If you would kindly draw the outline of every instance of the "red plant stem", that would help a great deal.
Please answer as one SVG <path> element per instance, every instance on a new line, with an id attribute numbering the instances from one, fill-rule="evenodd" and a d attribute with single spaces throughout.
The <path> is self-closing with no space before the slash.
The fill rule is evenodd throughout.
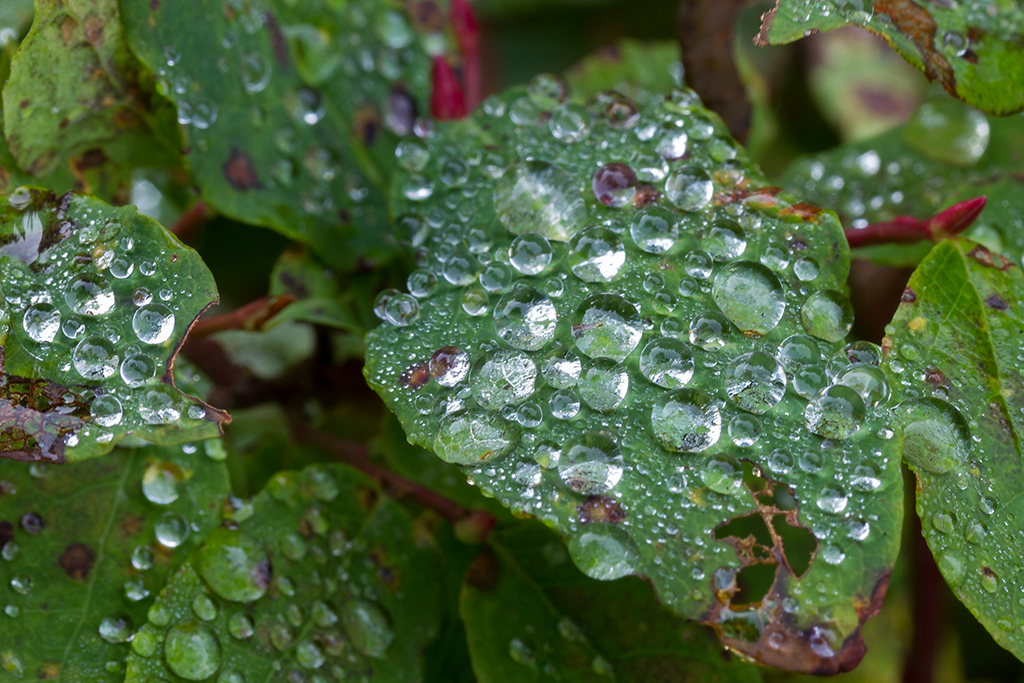
<path id="1" fill-rule="evenodd" d="M 983 196 L 957 203 L 925 221 L 911 216 L 900 216 L 889 221 L 870 224 L 863 228 L 846 228 L 844 232 L 850 248 L 854 248 L 878 244 L 914 242 L 925 240 L 937 242 L 946 237 L 961 233 L 973 224 L 983 210 L 986 203 L 986 197 Z"/>
<path id="2" fill-rule="evenodd" d="M 430 103 L 431 115 L 439 121 L 452 120 L 464 118 L 468 112 L 465 95 L 454 71 L 443 56 L 439 55 L 434 58 L 431 78 L 432 84 Z"/>
<path id="3" fill-rule="evenodd" d="M 912 596 L 913 633 L 911 645 L 905 660 L 902 678 L 903 683 L 932 683 L 937 656 L 945 625 L 946 610 L 945 605 L 944 580 L 921 532 L 921 523 L 918 515 L 913 515 L 911 532 L 913 581 Z"/>
<path id="4" fill-rule="evenodd" d="M 193 241 L 200 225 L 210 219 L 215 215 L 215 211 L 208 206 L 204 201 L 200 200 L 196 202 L 177 219 L 168 229 L 172 233 L 182 241 L 188 243 Z"/>
<path id="5" fill-rule="evenodd" d="M 480 511 L 472 511 L 432 490 L 376 465 L 372 462 L 367 448 L 362 444 L 346 441 L 324 432 L 306 427 L 298 427 L 295 432 L 298 439 L 312 444 L 330 453 L 340 460 L 358 469 L 379 483 L 390 496 L 397 498 L 408 497 L 436 512 L 452 525 L 468 520 L 490 518 L 490 523 L 486 525 L 488 531 L 494 522 L 493 517 Z"/>
<path id="6" fill-rule="evenodd" d="M 189 339 L 199 339 L 222 331 L 242 329 L 254 331 L 259 330 L 272 318 L 297 299 L 294 295 L 286 294 L 277 296 L 261 298 L 231 312 L 212 316 L 199 320 L 189 332 Z"/>
<path id="7" fill-rule="evenodd" d="M 482 71 L 480 45 L 480 26 L 474 10 L 469 0 L 452 0 L 450 7 L 451 23 L 464 58 L 463 80 L 465 88 L 465 101 L 468 110 L 472 110 L 480 103 L 482 95 Z"/>

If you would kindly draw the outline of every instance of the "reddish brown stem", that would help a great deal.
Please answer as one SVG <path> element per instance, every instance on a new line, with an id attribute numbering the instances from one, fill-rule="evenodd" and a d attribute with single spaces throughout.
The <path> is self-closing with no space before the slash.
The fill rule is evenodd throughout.
<path id="1" fill-rule="evenodd" d="M 262 329 L 266 323 L 286 307 L 295 301 L 296 297 L 290 294 L 282 294 L 277 296 L 261 298 L 233 311 L 208 317 L 200 320 L 194 325 L 189 334 L 189 340 L 199 339 L 226 330 L 243 330 L 256 331 Z"/>
<path id="2" fill-rule="evenodd" d="M 915 514 L 912 519 L 911 548 L 913 563 L 913 634 L 910 649 L 905 659 L 902 679 L 904 683 L 932 683 L 940 644 L 945 626 L 946 611 L 945 606 L 944 580 L 921 532 L 921 520 Z"/>
<path id="3" fill-rule="evenodd" d="M 468 112 L 465 95 L 454 71 L 443 56 L 439 55 L 434 58 L 431 78 L 432 84 L 430 103 L 431 115 L 436 119 L 442 121 L 464 118 Z"/>
<path id="4" fill-rule="evenodd" d="M 189 243 L 193 241 L 200 225 L 213 217 L 215 213 L 204 201 L 200 200 L 196 202 L 187 210 L 169 227 L 169 231 L 179 238 L 182 242 Z"/>
<path id="5" fill-rule="evenodd" d="M 465 98 L 467 109 L 472 110 L 480 103 L 482 91 L 482 73 L 480 43 L 480 26 L 474 10 L 469 0 L 452 0 L 450 7 L 451 23 L 464 58 L 463 79 L 465 87 Z"/>
<path id="6" fill-rule="evenodd" d="M 928 219 L 924 220 L 909 216 L 900 216 L 889 221 L 870 224 L 863 228 L 846 228 L 844 232 L 850 247 L 854 248 L 878 244 L 915 242 L 925 240 L 937 242 L 944 238 L 961 233 L 974 223 L 984 208 L 987 197 L 982 196 L 958 203 Z"/>
<path id="7" fill-rule="evenodd" d="M 465 540 L 483 542 L 496 520 L 492 515 L 482 511 L 468 509 L 434 491 L 374 464 L 366 447 L 362 444 L 350 442 L 308 427 L 297 427 L 296 432 L 297 438 L 312 444 L 330 453 L 340 460 L 365 473 L 379 483 L 388 495 L 397 498 L 408 497 L 439 514 L 450 523 L 456 526 L 456 534 Z M 476 533 L 466 534 L 467 529 Z"/>

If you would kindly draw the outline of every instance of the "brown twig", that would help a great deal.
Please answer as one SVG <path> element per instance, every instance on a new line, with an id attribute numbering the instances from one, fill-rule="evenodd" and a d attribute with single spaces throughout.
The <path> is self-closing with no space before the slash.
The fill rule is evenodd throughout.
<path id="1" fill-rule="evenodd" d="M 200 339 L 225 330 L 240 330 L 257 331 L 262 329 L 276 314 L 298 299 L 292 294 L 282 294 L 277 296 L 261 298 L 233 311 L 208 317 L 200 320 L 194 325 L 189 334 L 189 340 Z"/>
<path id="2" fill-rule="evenodd" d="M 478 510 L 470 510 L 430 489 L 374 464 L 365 445 L 344 440 L 324 432 L 300 425 L 294 429 L 296 438 L 316 446 L 330 453 L 338 459 L 358 469 L 378 482 L 387 494 L 395 498 L 410 498 L 439 514 L 456 528 L 456 536 L 468 542 L 483 542 L 496 521 L 491 514 Z"/>
<path id="3" fill-rule="evenodd" d="M 911 549 L 913 561 L 913 634 L 910 649 L 906 656 L 902 678 L 903 683 L 932 683 L 939 646 L 945 626 L 946 611 L 945 607 L 944 580 L 921 532 L 921 523 L 918 515 L 913 515 L 911 535 Z"/>
<path id="4" fill-rule="evenodd" d="M 870 224 L 863 228 L 846 228 L 844 232 L 850 248 L 889 243 L 910 243 L 925 240 L 937 242 L 944 238 L 961 233 L 973 224 L 985 207 L 987 197 L 982 196 L 960 202 L 928 219 L 924 220 L 909 216 L 900 216 L 889 221 Z"/>
<path id="5" fill-rule="evenodd" d="M 704 104 L 723 119 L 733 137 L 741 143 L 745 140 L 750 128 L 752 108 L 733 56 L 735 26 L 745 0 L 682 0 L 679 8 L 677 30 L 687 84 L 697 92 Z"/>
<path id="6" fill-rule="evenodd" d="M 177 219 L 168 229 L 183 242 L 188 243 L 193 242 L 199 227 L 199 226 L 217 214 L 204 201 L 200 200 L 196 202 Z"/>

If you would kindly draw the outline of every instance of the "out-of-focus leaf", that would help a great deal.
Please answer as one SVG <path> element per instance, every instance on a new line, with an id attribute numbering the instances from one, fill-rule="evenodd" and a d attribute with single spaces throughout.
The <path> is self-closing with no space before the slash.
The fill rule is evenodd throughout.
<path id="1" fill-rule="evenodd" d="M 958 202 L 983 195 L 989 197 L 985 210 L 965 234 L 974 240 L 1019 262 L 1024 252 L 1024 187 L 1019 170 L 1024 167 L 1024 117 L 990 118 L 972 108 L 941 95 L 927 99 L 907 124 L 880 136 L 797 161 L 780 181 L 783 186 L 837 212 L 843 224 L 854 228 L 891 219 L 902 214 L 925 219 Z M 911 245 L 884 245 L 857 249 L 854 255 L 887 265 L 914 266 L 930 251 L 930 243 Z"/>
<path id="2" fill-rule="evenodd" d="M 160 80 L 162 91 L 175 103 L 188 140 L 188 162 L 207 202 L 223 213 L 242 221 L 266 226 L 308 243 L 330 264 L 350 268 L 359 256 L 383 258 L 395 250 L 388 233 L 385 194 L 395 163 L 395 146 L 400 136 L 411 136 L 415 117 L 424 114 L 430 88 L 431 56 L 450 53 L 445 4 L 422 3 L 403 9 L 382 0 L 361 0 L 339 4 L 325 0 L 297 3 L 251 0 L 152 3 L 148 0 L 122 1 L 123 18 L 131 47 Z"/>
<path id="3" fill-rule="evenodd" d="M 0 643 L 1 679 L 5 680 L 42 680 L 116 682 L 123 680 L 129 638 L 146 620 L 147 610 L 168 576 L 221 521 L 221 504 L 229 489 L 220 440 L 211 440 L 194 447 L 120 449 L 106 458 L 61 467 L 0 461 L 0 553 L 5 561 L 0 601 L 6 614 Z"/>
<path id="4" fill-rule="evenodd" d="M 219 333 L 214 338 L 236 364 L 249 369 L 254 375 L 263 379 L 274 379 L 280 377 L 290 368 L 311 356 L 315 348 L 315 333 L 310 325 L 293 322 L 286 322 L 264 331 L 231 330 Z"/>
<path id="5" fill-rule="evenodd" d="M 901 488 L 896 445 L 885 437 L 887 391 L 875 346 L 842 344 L 853 318 L 843 289 L 849 255 L 836 217 L 770 188 L 716 120 L 684 89 L 641 109 L 625 98 L 602 97 L 590 111 L 565 103 L 558 78 L 542 75 L 527 88 L 491 101 L 469 119 L 437 126 L 422 176 L 402 174 L 394 185 L 394 212 L 405 237 L 429 256 L 410 280 L 412 293 L 384 292 L 377 302 L 387 323 L 368 334 L 366 376 L 400 420 L 411 440 L 462 468 L 474 483 L 518 513 L 535 515 L 564 536 L 576 563 L 595 579 L 640 574 L 651 579 L 661 599 L 680 615 L 716 625 L 728 646 L 771 665 L 819 673 L 850 669 L 864 654 L 859 625 L 878 610 L 898 547 Z M 436 229 L 424 217 L 443 211 L 449 219 Z M 819 584 L 838 588 L 822 594 L 807 588 Z"/>
<path id="6" fill-rule="evenodd" d="M 218 435 L 226 414 L 178 391 L 172 382 L 172 366 L 177 350 L 191 324 L 217 296 L 214 281 L 199 256 L 156 223 L 138 214 L 133 207 L 114 208 L 86 195 L 70 194 L 59 197 L 47 191 L 20 187 L 0 203 L 0 270 L 3 311 L 0 323 L 4 383 L 0 391 L 0 450 L 5 458 L 57 462 L 82 460 L 109 452 L 118 441 L 131 434 L 151 442 L 171 445 Z"/>
<path id="7" fill-rule="evenodd" d="M 711 630 L 678 618 L 659 604 L 650 585 L 634 577 L 606 583 L 586 577 L 572 564 L 565 549 L 556 536 L 539 524 L 526 522 L 492 534 L 487 547 L 471 568 L 461 591 L 460 610 L 465 623 L 475 673 L 480 683 L 514 683 L 543 680 L 666 683 L 689 680 L 713 683 L 761 681 L 757 668 L 725 656 Z"/>
<path id="8" fill-rule="evenodd" d="M 883 365 L 894 385 L 902 387 L 903 400 L 895 410 L 900 424 L 903 458 L 917 474 L 917 507 L 925 537 L 948 584 L 999 644 L 1024 658 L 1024 634 L 1019 627 L 1024 611 L 1019 599 L 1024 583 L 1020 559 L 1024 549 L 1020 492 L 1024 482 L 1018 436 L 1024 407 L 1024 375 L 1021 371 L 1019 340 L 1024 332 L 1024 278 L 1019 267 L 971 241 L 955 238 L 938 244 L 914 273 L 884 341 L 885 360 Z"/>
<path id="9" fill-rule="evenodd" d="M 624 39 L 583 59 L 565 73 L 575 101 L 586 102 L 599 92 L 613 90 L 640 102 L 656 93 L 666 92 L 682 84 L 682 65 L 680 60 L 678 43 L 674 41 L 648 42 Z"/>
<path id="10" fill-rule="evenodd" d="M 849 27 L 810 38 L 811 52 L 808 67 L 808 87 L 815 103 L 846 141 L 858 141 L 878 135 L 906 121 L 921 102 L 928 89 L 927 83 L 916 70 L 909 66 L 881 40 L 859 29 Z"/>
<path id="11" fill-rule="evenodd" d="M 912 65 L 952 95 L 987 112 L 1003 115 L 1024 110 L 1024 54 L 1019 47 L 1020 35 L 1024 28 L 1024 16 L 1018 3 L 994 4 L 983 10 L 972 4 L 932 3 L 924 5 L 908 0 L 879 0 L 871 4 L 858 0 L 777 0 L 776 7 L 764 15 L 762 27 L 754 42 L 762 46 L 790 43 L 816 31 L 829 31 L 847 25 L 859 26 L 884 39 Z"/>
<path id="12" fill-rule="evenodd" d="M 282 254 L 275 266 L 271 278 L 270 295 L 289 294 L 298 298 L 270 321 L 272 326 L 289 320 L 329 326 L 351 331 L 362 330 L 351 309 L 351 298 L 345 290 L 337 272 L 303 249 L 290 249 Z"/>
<path id="13" fill-rule="evenodd" d="M 127 202 L 132 166 L 171 166 L 179 163 L 181 141 L 173 107 L 165 100 L 155 96 L 152 80 L 125 44 L 116 0 L 101 0 L 84 4 L 53 0 L 38 0 L 33 26 L 12 61 L 10 77 L 3 91 L 5 133 L 12 153 L 20 166 L 36 177 L 45 178 L 59 168 L 74 175 L 77 188 L 93 192 L 118 203 Z"/>
<path id="14" fill-rule="evenodd" d="M 147 624 L 134 636 L 125 682 L 201 680 L 214 676 L 241 676 L 243 680 L 293 680 L 318 671 L 340 678 L 379 681 L 418 681 L 422 675 L 422 651 L 437 632 L 439 607 L 435 589 L 438 578 L 438 554 L 431 537 L 399 504 L 383 496 L 370 480 L 351 469 L 338 466 L 321 466 L 276 475 L 244 511 L 234 513 L 235 527 L 216 530 L 159 594 Z"/>

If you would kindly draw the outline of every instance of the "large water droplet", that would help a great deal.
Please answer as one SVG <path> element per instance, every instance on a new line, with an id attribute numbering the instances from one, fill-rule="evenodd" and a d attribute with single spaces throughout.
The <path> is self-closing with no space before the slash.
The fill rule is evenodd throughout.
<path id="1" fill-rule="evenodd" d="M 714 351 L 723 347 L 727 341 L 732 327 L 728 320 L 720 312 L 708 311 L 694 317 L 689 328 L 689 339 L 691 343 L 708 351 Z"/>
<path id="2" fill-rule="evenodd" d="M 119 358 L 113 345 L 104 338 L 97 336 L 89 336 L 78 343 L 72 353 L 72 362 L 77 372 L 84 378 L 88 380 L 102 380 L 114 374 L 118 368 Z"/>
<path id="3" fill-rule="evenodd" d="M 178 499 L 177 483 L 184 477 L 180 468 L 171 463 L 163 461 L 157 461 L 149 464 L 143 474 L 142 481 L 142 491 L 147 500 L 158 505 L 167 505 Z"/>
<path id="4" fill-rule="evenodd" d="M 99 316 L 104 315 L 111 311 L 115 303 L 115 297 L 110 285 L 102 276 L 94 274 L 82 274 L 70 281 L 67 286 L 65 296 L 66 303 L 75 313 L 88 316 Z"/>
<path id="5" fill-rule="evenodd" d="M 613 438 L 605 432 L 591 432 L 582 435 L 565 446 L 558 462 L 558 470 L 562 481 L 574 491 L 584 495 L 594 495 L 605 493 L 619 483 L 623 473 L 622 458 L 618 446 Z"/>
<path id="6" fill-rule="evenodd" d="M 807 428 L 811 432 L 828 439 L 845 439 L 854 436 L 864 419 L 866 411 L 863 399 L 855 390 L 843 385 L 832 385 L 823 390 L 819 395 L 806 406 L 804 415 Z"/>
<path id="7" fill-rule="evenodd" d="M 388 614 L 378 605 L 366 600 L 357 599 L 346 602 L 342 607 L 340 613 L 341 622 L 354 647 L 360 652 L 372 658 L 382 658 L 395 637 Z"/>
<path id="8" fill-rule="evenodd" d="M 500 299 L 494 310 L 494 324 L 498 336 L 515 348 L 527 351 L 537 351 L 553 339 L 557 322 L 557 314 L 553 303 L 545 296 L 536 290 L 518 283 Z"/>
<path id="9" fill-rule="evenodd" d="M 693 167 L 681 169 L 675 172 L 666 179 L 665 190 L 667 198 L 676 206 L 685 211 L 697 211 L 705 207 L 711 200 L 714 189 L 710 176 L 702 169 Z"/>
<path id="10" fill-rule="evenodd" d="M 779 346 L 775 354 L 777 358 L 787 372 L 792 373 L 802 367 L 819 363 L 822 357 L 816 341 L 808 335 L 797 334 L 786 338 Z"/>
<path id="11" fill-rule="evenodd" d="M 642 336 L 642 322 L 636 308 L 622 297 L 611 294 L 598 294 L 587 299 L 581 304 L 576 313 L 576 321 L 572 328 L 572 335 L 578 349 L 590 358 L 608 358 L 620 362 L 628 356 L 639 343 Z"/>
<path id="12" fill-rule="evenodd" d="M 482 356 L 474 366 L 471 378 L 471 393 L 482 407 L 496 411 L 507 405 L 519 405 L 533 394 L 538 371 L 535 363 L 523 353 L 506 349 L 500 349 Z"/>
<path id="13" fill-rule="evenodd" d="M 763 414 L 779 403 L 786 391 L 786 375 L 782 367 L 773 357 L 761 352 L 755 351 L 738 356 L 726 367 L 724 379 L 726 393 L 736 406 L 754 414 Z"/>
<path id="14" fill-rule="evenodd" d="M 174 674 L 188 680 L 199 681 L 209 678 L 219 669 L 221 661 L 221 652 L 219 640 L 209 628 L 198 622 L 187 622 L 173 627 L 167 633 L 164 644 L 164 655 L 168 666 Z"/>
<path id="15" fill-rule="evenodd" d="M 681 388 L 687 384 L 693 376 L 694 368 L 693 355 L 688 346 L 680 340 L 670 337 L 662 337 L 653 340 L 643 349 L 639 362 L 640 371 L 645 377 L 656 385 L 671 389 Z"/>
<path id="16" fill-rule="evenodd" d="M 801 309 L 801 317 L 804 328 L 809 334 L 829 342 L 836 342 L 842 340 L 850 331 L 853 321 L 853 310 L 848 299 L 840 293 L 832 290 L 821 290 L 809 296 Z"/>
<path id="17" fill-rule="evenodd" d="M 558 139 L 566 143 L 573 143 L 583 139 L 588 135 L 591 129 L 592 121 L 590 116 L 585 107 L 574 103 L 566 103 L 557 108 L 552 115 L 549 125 L 550 132 Z"/>
<path id="18" fill-rule="evenodd" d="M 608 359 L 599 359 L 586 369 L 580 378 L 577 385 L 580 397 L 593 409 L 603 412 L 610 412 L 619 406 L 627 394 L 629 386 L 629 376 L 625 369 L 620 365 Z"/>
<path id="19" fill-rule="evenodd" d="M 719 455 L 710 459 L 707 465 L 701 472 L 701 479 L 706 486 L 712 490 L 723 495 L 736 496 L 743 495 L 745 491 L 743 483 L 743 469 L 735 459 L 725 455 Z"/>
<path id="20" fill-rule="evenodd" d="M 544 271 L 550 262 L 552 255 L 552 249 L 550 243 L 545 237 L 535 234 L 518 235 L 512 242 L 509 248 L 509 262 L 521 273 L 525 275 L 536 275 Z"/>
<path id="21" fill-rule="evenodd" d="M 901 403 L 896 409 L 903 433 L 903 458 L 914 468 L 937 474 L 945 473 L 965 461 L 970 450 L 970 430 L 966 421 L 957 409 L 948 403 L 939 399 L 926 398 Z"/>
<path id="22" fill-rule="evenodd" d="M 128 642 L 133 635 L 133 631 L 131 619 L 126 615 L 113 615 L 102 618 L 98 628 L 99 636 L 106 642 L 115 644 Z"/>
<path id="23" fill-rule="evenodd" d="M 702 242 L 704 248 L 716 261 L 728 261 L 738 258 L 746 249 L 746 238 L 743 230 L 738 223 L 730 219 L 718 219 L 711 227 Z"/>
<path id="24" fill-rule="evenodd" d="M 614 208 L 620 208 L 630 203 L 636 195 L 637 177 L 634 171 L 627 164 L 615 162 L 604 165 L 595 173 L 592 179 L 592 190 L 596 199 L 607 206 Z"/>
<path id="25" fill-rule="evenodd" d="M 866 363 L 854 363 L 841 370 L 835 377 L 835 383 L 851 387 L 858 392 L 868 407 L 874 407 L 884 403 L 888 399 L 890 391 L 888 382 L 883 372 L 873 365 Z"/>
<path id="26" fill-rule="evenodd" d="M 255 539 L 242 531 L 218 527 L 211 532 L 193 562 L 198 572 L 217 595 L 234 602 L 252 602 L 264 596 L 270 584 L 271 573 L 269 557 L 266 552 Z"/>
<path id="27" fill-rule="evenodd" d="M 167 512 L 158 519 L 154 528 L 156 538 L 159 543 L 167 548 L 176 548 L 186 541 L 190 533 L 190 528 L 188 522 L 179 514 L 172 512 Z"/>
<path id="28" fill-rule="evenodd" d="M 508 454 L 515 446 L 518 441 L 518 428 L 502 419 L 496 414 L 479 410 L 471 410 L 451 415 L 444 420 L 434 441 L 433 449 L 437 455 L 447 462 L 464 465 L 478 465 L 487 460 L 496 459 Z"/>
<path id="29" fill-rule="evenodd" d="M 591 578 L 604 581 L 617 579 L 632 574 L 640 560 L 638 551 L 635 543 L 623 529 L 610 525 L 590 525 L 582 532 L 570 538 L 568 545 L 572 558 L 577 567 Z"/>
<path id="30" fill-rule="evenodd" d="M 470 370 L 470 359 L 468 354 L 457 347 L 447 346 L 439 349 L 432 354 L 428 364 L 428 368 L 431 375 L 442 387 L 454 387 L 464 379 Z"/>
<path id="31" fill-rule="evenodd" d="M 156 366 L 153 360 L 149 357 L 143 354 L 133 354 L 125 358 L 121 365 L 120 371 L 121 377 L 127 386 L 134 388 L 141 386 L 149 381 L 155 376 Z"/>
<path id="32" fill-rule="evenodd" d="M 969 166 L 975 164 L 985 152 L 990 139 L 990 127 L 986 117 L 983 113 L 963 103 L 943 97 L 927 100 L 919 107 L 905 127 L 904 134 L 907 142 L 926 156 L 945 163 L 960 166 Z"/>
<path id="33" fill-rule="evenodd" d="M 693 453 L 705 450 L 714 445 L 720 437 L 722 421 L 719 409 L 711 399 L 690 389 L 682 389 L 668 396 L 656 403 L 652 411 L 652 425 L 655 435 L 664 448 L 672 452 L 684 452 Z"/>
<path id="34" fill-rule="evenodd" d="M 180 418 L 180 412 L 177 393 L 172 387 L 161 384 L 144 389 L 140 398 L 138 408 L 140 416 L 146 424 L 168 424 L 174 422 Z"/>
<path id="35" fill-rule="evenodd" d="M 49 303 L 39 303 L 28 308 L 25 312 L 22 323 L 25 331 L 32 340 L 41 344 L 49 344 L 54 340 L 61 326 L 61 312 Z"/>
<path id="36" fill-rule="evenodd" d="M 585 282 L 611 282 L 616 276 L 626 261 L 626 255 L 622 242 L 616 233 L 605 227 L 596 227 L 582 230 L 573 237 L 569 245 L 569 265 L 575 275 Z"/>
<path id="37" fill-rule="evenodd" d="M 562 349 L 556 349 L 545 358 L 541 365 L 541 374 L 547 383 L 556 389 L 565 389 L 576 385 L 580 375 L 582 367 L 579 357 L 572 350 Z"/>
<path id="38" fill-rule="evenodd" d="M 495 209 L 501 222 L 514 234 L 536 233 L 544 236 L 550 240 L 567 241 L 582 228 L 586 217 L 586 211 L 582 193 L 565 171 L 545 161 L 531 160 L 518 163 L 509 168 L 495 186 Z"/>
<path id="39" fill-rule="evenodd" d="M 726 317 L 749 336 L 759 337 L 765 335 L 777 325 L 783 316 L 786 306 L 784 291 L 780 282 L 772 271 L 759 263 L 747 261 L 740 261 L 726 265 L 715 277 L 712 290 L 713 298 Z"/>
<path id="40" fill-rule="evenodd" d="M 641 250 L 649 253 L 658 254 L 668 251 L 675 243 L 679 231 L 676 215 L 664 208 L 653 206 L 643 209 L 636 213 L 631 224 L 630 233 L 634 241 Z"/>

